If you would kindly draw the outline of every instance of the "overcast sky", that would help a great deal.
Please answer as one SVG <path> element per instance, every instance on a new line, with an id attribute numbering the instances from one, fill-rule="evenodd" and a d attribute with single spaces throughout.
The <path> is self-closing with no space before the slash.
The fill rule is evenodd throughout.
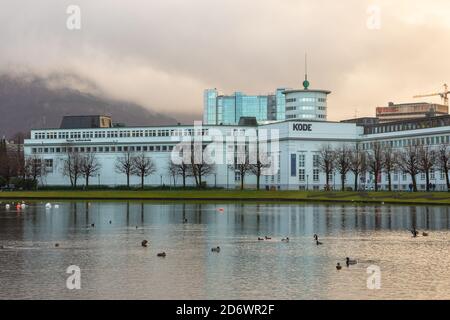
<path id="1" fill-rule="evenodd" d="M 244 0 L 0 0 L 0 67 L 1 71 L 74 72 L 96 82 L 107 93 L 116 98 L 131 100 L 161 112 L 188 115 L 178 117 L 184 120 L 201 117 L 203 89 L 216 88 L 227 94 L 237 90 L 252 94 L 265 94 L 279 87 L 300 87 L 304 71 L 304 52 L 308 51 L 311 88 L 332 90 L 329 105 L 329 120 L 339 120 L 354 116 L 356 111 L 358 116 L 373 115 L 376 107 L 390 102 L 410 102 L 415 94 L 436 92 L 442 88 L 443 83 L 450 82 L 450 0 L 442 0 Z M 68 5 L 78 5 L 81 10 L 81 30 L 69 30 L 66 26 L 68 16 L 66 12 Z M 368 9 L 374 5 L 380 7 L 380 29 L 376 28 L 376 17 Z M 439 102 L 439 98 L 429 100 Z"/>

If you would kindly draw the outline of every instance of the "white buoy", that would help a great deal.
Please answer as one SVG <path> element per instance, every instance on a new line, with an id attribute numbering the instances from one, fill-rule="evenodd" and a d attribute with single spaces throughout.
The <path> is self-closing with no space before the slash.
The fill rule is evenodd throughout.
<path id="1" fill-rule="evenodd" d="M 6 204 L 5 207 L 8 211 L 10 208 L 10 204 Z"/>
<path id="2" fill-rule="evenodd" d="M 54 207 L 55 209 L 59 209 L 59 205 L 57 204 L 55 204 Z"/>
<path id="3" fill-rule="evenodd" d="M 46 209 L 51 209 L 52 207 L 53 206 L 49 203 L 48 203 L 45 205 Z"/>

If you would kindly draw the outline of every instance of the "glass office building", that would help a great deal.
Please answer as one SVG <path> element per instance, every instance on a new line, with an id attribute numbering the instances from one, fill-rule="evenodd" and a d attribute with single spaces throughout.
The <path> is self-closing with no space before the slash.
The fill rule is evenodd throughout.
<path id="1" fill-rule="evenodd" d="M 217 89 L 207 89 L 204 93 L 204 115 L 203 119 L 205 124 L 212 125 L 234 125 L 238 124 L 241 117 L 255 117 L 258 122 L 273 121 L 280 121 L 285 120 L 285 99 L 284 94 L 285 88 L 279 88 L 274 94 L 264 95 L 247 95 L 241 92 L 236 92 L 231 95 L 219 95 Z"/>

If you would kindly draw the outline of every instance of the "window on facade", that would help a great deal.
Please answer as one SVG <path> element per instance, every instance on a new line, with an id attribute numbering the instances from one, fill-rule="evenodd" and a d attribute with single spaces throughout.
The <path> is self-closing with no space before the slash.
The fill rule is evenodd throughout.
<path id="1" fill-rule="evenodd" d="M 319 182 L 319 173 L 320 173 L 319 169 L 313 169 L 313 181 L 315 182 Z"/>

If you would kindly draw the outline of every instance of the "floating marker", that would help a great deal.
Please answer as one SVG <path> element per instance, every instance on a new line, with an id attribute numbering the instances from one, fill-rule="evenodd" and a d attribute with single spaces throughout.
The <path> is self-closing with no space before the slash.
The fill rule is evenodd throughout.
<path id="1" fill-rule="evenodd" d="M 46 209 L 51 209 L 52 207 L 53 206 L 49 203 L 48 202 L 45 206 Z"/>
<path id="2" fill-rule="evenodd" d="M 59 209 L 59 205 L 57 204 L 55 204 L 54 207 L 55 209 Z"/>

